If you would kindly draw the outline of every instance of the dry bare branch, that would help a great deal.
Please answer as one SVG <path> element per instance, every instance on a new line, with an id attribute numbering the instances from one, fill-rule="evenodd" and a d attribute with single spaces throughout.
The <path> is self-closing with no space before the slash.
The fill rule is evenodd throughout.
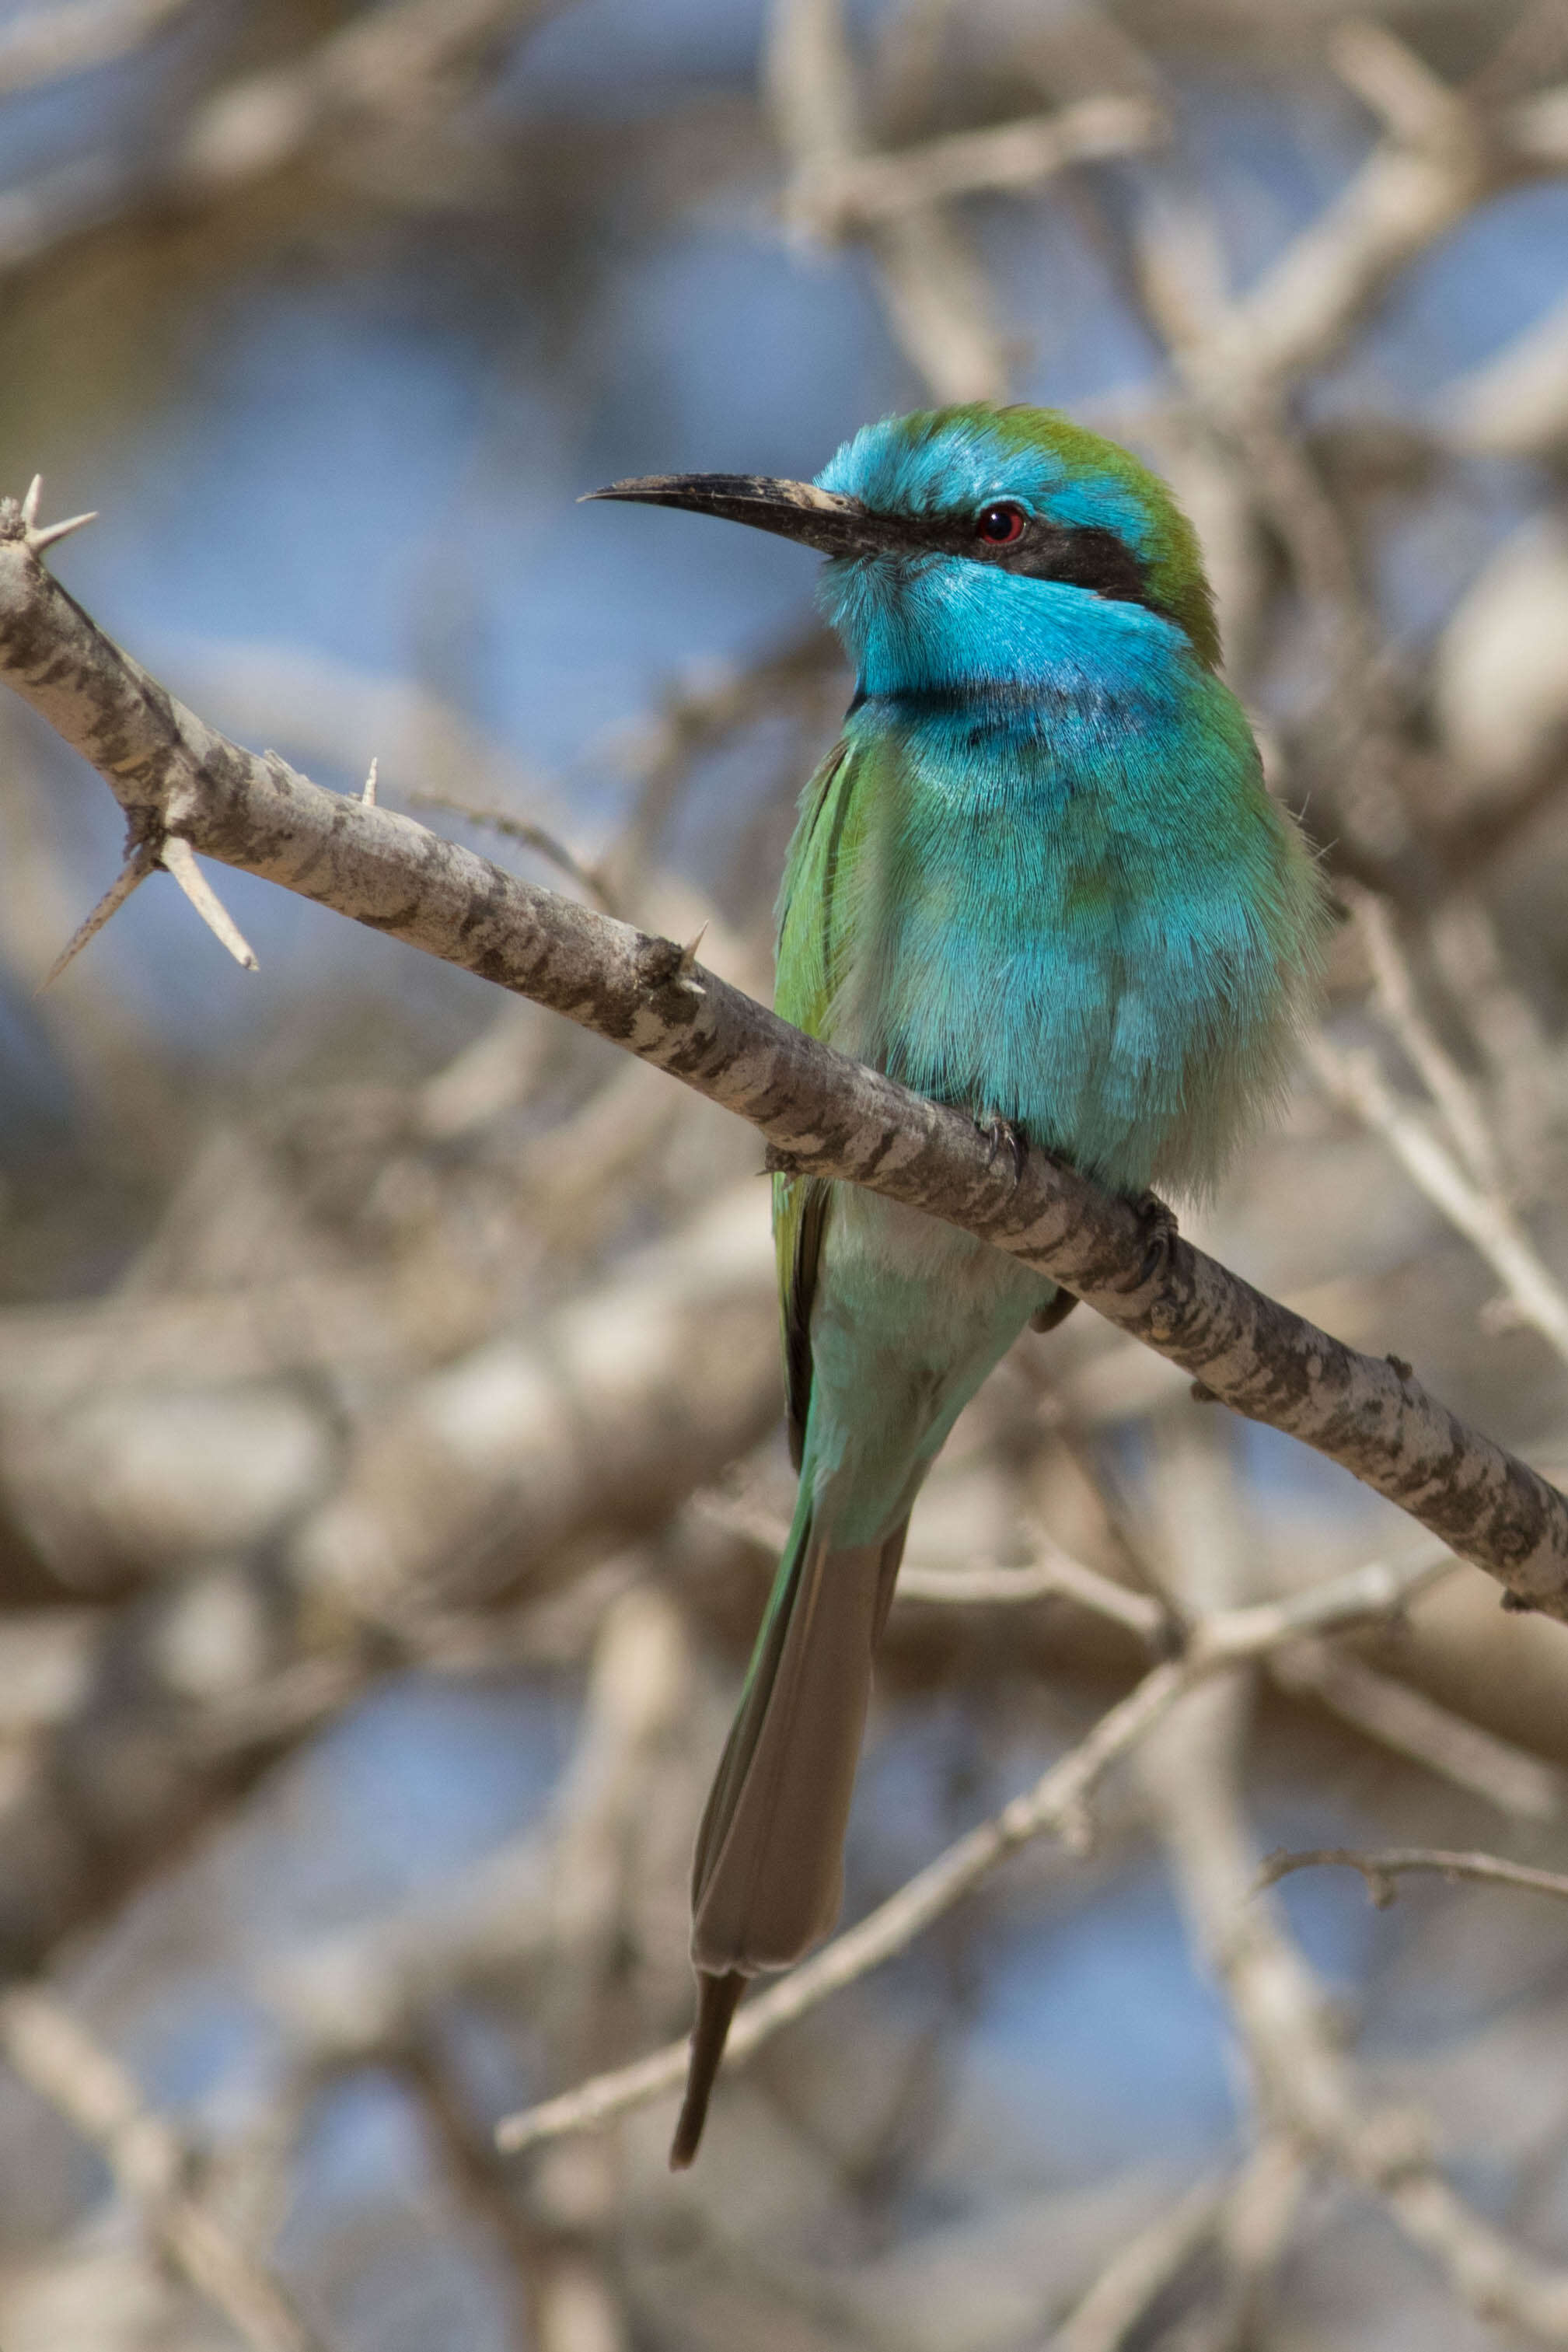
<path id="1" fill-rule="evenodd" d="M 1500 455 L 1524 457 L 1550 454 L 1568 439 L 1568 300 L 1551 307 L 1504 350 L 1448 388 L 1444 404 L 1453 436 L 1460 445 Z"/>
<path id="2" fill-rule="evenodd" d="M 1009 373 L 1005 344 L 993 321 L 991 299 L 981 270 L 955 226 L 936 204 L 920 202 L 904 206 L 865 231 L 894 331 L 938 400 L 963 400 L 1001 394 Z M 781 144 L 793 170 L 784 211 L 808 236 L 814 231 L 820 188 L 832 189 L 853 178 L 867 152 L 853 67 L 840 0 L 775 0 L 768 61 L 768 91 Z"/>
<path id="3" fill-rule="evenodd" d="M 103 65 L 142 45 L 188 7 L 192 0 L 51 0 L 51 4 L 22 9 L 0 31 L 0 97 Z"/>
<path id="4" fill-rule="evenodd" d="M 368 125 L 386 125 L 455 96 L 465 72 L 510 33 L 519 32 L 546 11 L 553 0 L 379 0 L 282 65 L 243 73 L 198 97 L 175 131 L 131 164 L 106 149 L 45 173 L 0 194 L 0 272 L 25 268 L 74 236 L 160 201 L 199 205 L 216 203 L 294 165 L 325 138 Z"/>
<path id="5" fill-rule="evenodd" d="M 1504 1188 L 1490 1124 L 1474 1086 L 1436 1034 L 1420 1003 L 1413 974 L 1385 902 L 1353 884 L 1346 892 L 1354 919 L 1367 950 L 1380 1010 L 1432 1096 L 1477 1187 L 1499 1199 Z"/>
<path id="6" fill-rule="evenodd" d="M 556 866 L 607 914 L 616 917 L 621 912 L 598 869 L 583 861 L 545 827 L 499 808 L 474 805 L 453 794 L 422 790 L 407 795 L 413 806 L 460 815 L 468 823 L 517 841 Z"/>
<path id="7" fill-rule="evenodd" d="M 895 1597 L 906 1601 L 943 1605 L 1015 1604 L 1047 1599 L 1065 1599 L 1124 1627 L 1151 1647 L 1172 1636 L 1170 1619 L 1158 1601 L 1145 1593 L 1134 1591 L 1061 1551 L 1042 1530 L 1035 1530 L 1030 1548 L 1036 1558 L 1018 1566 L 941 1567 L 928 1563 L 906 1562 L 901 1570 Z"/>
<path id="8" fill-rule="evenodd" d="M 1568 1362 L 1568 1298 L 1503 1200 L 1480 1191 L 1415 1107 L 1388 1085 L 1372 1052 L 1341 1046 L 1321 1032 L 1308 1041 L 1307 1057 L 1327 1093 L 1380 1135 L 1411 1179 L 1479 1252 L 1500 1278 L 1521 1318 L 1540 1332 L 1563 1360 Z"/>
<path id="9" fill-rule="evenodd" d="M 1559 1770 L 1437 1704 L 1423 1693 L 1322 1643 L 1298 1644 L 1270 1658 L 1270 1675 L 1283 1691 L 1309 1696 L 1374 1740 L 1409 1758 L 1513 1817 L 1541 1821 L 1555 1818 L 1563 1810 L 1565 1782 Z"/>
<path id="10" fill-rule="evenodd" d="M 1336 46 L 1336 62 L 1354 79 L 1362 96 L 1398 124 L 1313 226 L 1294 241 L 1239 304 L 1203 352 L 1202 368 L 1217 387 L 1259 391 L 1280 384 L 1328 359 L 1398 272 L 1454 226 L 1481 197 L 1538 170 L 1560 168 L 1568 150 L 1563 94 L 1554 90 L 1521 102 L 1484 130 L 1456 94 L 1451 104 L 1441 99 L 1427 69 L 1386 26 L 1364 24 L 1345 28 Z"/>
<path id="11" fill-rule="evenodd" d="M 1053 113 L 1020 118 L 994 127 L 946 135 L 908 149 L 863 153 L 833 166 L 822 165 L 791 192 L 791 215 L 799 225 L 829 240 L 848 236 L 910 212 L 964 194 L 1026 191 L 1077 163 L 1140 152 L 1160 134 L 1161 121 L 1157 110 L 1147 100 L 1110 96 L 1090 100 Z"/>
<path id="12" fill-rule="evenodd" d="M 906 1559 L 901 1568 L 894 1599 L 938 1605 L 1021 1605 L 1050 1599 L 1068 1599 L 1125 1627 L 1152 1647 L 1169 1638 L 1173 1630 L 1166 1612 L 1150 1595 L 1132 1590 L 1068 1555 L 1040 1527 L 1028 1530 L 1032 1559 L 1009 1567 L 998 1564 L 946 1567 Z M 702 1517 L 767 1552 L 780 1553 L 789 1537 L 788 1521 L 744 1495 L 709 1488 L 692 1496 L 690 1507 Z"/>
<path id="13" fill-rule="evenodd" d="M 1215 2234 L 1230 2186 L 1223 2178 L 1202 2179 L 1120 2249 L 1050 2339 L 1049 2352 L 1120 2352 L 1138 2323 Z"/>
<path id="14" fill-rule="evenodd" d="M 1437 2167 L 1424 2118 L 1369 2102 L 1329 2022 L 1323 1998 L 1276 1909 L 1257 1893 L 1257 1865 L 1240 1790 L 1241 1752 L 1248 1703 L 1245 1678 L 1234 1673 L 1173 1706 L 1140 1758 L 1144 1786 L 1165 1836 L 1194 1938 L 1229 2003 L 1245 2052 L 1264 2129 L 1286 2130 L 1383 2202 L 1402 2231 L 1434 2262 L 1452 2289 L 1473 2311 L 1560 2344 L 1568 2342 L 1568 2273 L 1550 2269 L 1494 2229 L 1458 2195 Z M 1213 1570 L 1208 1532 L 1187 1520 L 1176 1532 L 1198 1577 Z"/>
<path id="15" fill-rule="evenodd" d="M 0 1998 L 0 2046 L 21 2078 L 66 2117 L 108 2159 L 118 2183 L 154 2239 L 196 2290 L 221 2311 L 253 2352 L 325 2352 L 322 2343 L 276 2280 L 189 2187 L 194 2155 L 172 2125 L 147 2109 L 132 2079 L 49 1992 L 37 1988 L 16 1988 Z"/>
<path id="16" fill-rule="evenodd" d="M 374 1620 L 493 1600 L 521 1584 L 536 1596 L 597 1544 L 613 1543 L 660 1521 L 763 1435 L 778 1416 L 776 1317 L 763 1187 L 751 1181 L 725 1193 L 659 1245 L 618 1262 L 611 1276 L 578 1294 L 525 1334 L 499 1336 L 409 1383 L 392 1409 L 366 1425 L 335 1488 L 300 1529 L 290 1549 L 297 1575 Z"/>
<path id="17" fill-rule="evenodd" d="M 14 1967 L 41 1967 L 181 1847 L 193 1828 L 228 1844 L 224 1808 L 269 1758 L 411 1666 L 463 1677 L 593 1656 L 577 1757 L 543 1820 L 502 1847 L 257 1965 L 293 2060 L 283 2093 L 212 2173 L 179 2173 L 244 2248 L 287 2210 L 312 2080 L 385 2062 L 456 2196 L 428 2201 L 458 2259 L 513 2260 L 513 2326 L 552 2352 L 622 2352 L 629 2331 L 725 2346 L 753 2333 L 758 2291 L 806 2347 L 856 2336 L 975 2347 L 1038 2332 L 1077 2290 L 1056 2352 L 1108 2352 L 1158 2335 L 1187 2352 L 1238 2352 L 1277 2331 L 1268 2298 L 1308 2191 L 1360 2183 L 1477 2307 L 1562 2341 L 1563 2282 L 1489 2232 L 1346 2053 L 1281 1921 L 1235 1921 L 1248 1663 L 1178 1684 L 1215 1621 L 1300 1575 L 1319 1528 L 1271 1513 L 1222 1574 L 1190 1592 L 1170 1561 L 1131 1591 L 1030 1535 L 1040 1517 L 1130 1580 L 1149 1541 L 1141 1433 L 1099 1496 L 1092 1433 L 1165 1409 L 1155 1436 L 1224 1419 L 1189 1410 L 1173 1367 L 1218 1366 L 1243 1406 L 1299 1426 L 1561 1610 L 1568 1556 L 1558 1500 L 1435 1408 L 1396 1360 L 1362 1360 L 1040 1166 L 988 1193 L 962 1125 L 813 1054 L 698 962 L 762 992 L 748 939 L 692 940 L 703 910 L 666 889 L 650 846 L 722 740 L 757 811 L 732 845 L 725 903 L 757 913 L 780 819 L 777 782 L 827 735 L 840 657 L 822 632 L 743 672 L 707 668 L 636 727 L 610 731 L 541 781 L 440 706 L 439 698 L 261 648 L 174 647 L 184 692 L 350 788 L 341 804 L 273 761 L 251 762 L 94 640 L 0 541 L 0 631 L 132 820 L 126 872 L 76 939 L 84 946 L 157 857 L 222 854 L 519 992 L 422 1086 L 393 1024 L 378 1024 L 372 1068 L 271 1086 L 225 1175 L 167 1178 L 189 1149 L 172 1118 L 156 1160 L 159 1230 L 109 1296 L 47 1304 L 27 1255 L 27 1180 L 0 1200 L 0 1246 L 25 1286 L 0 1315 L 0 1936 Z M 950 2137 L 947 2007 L 883 2064 L 889 2011 L 869 1983 L 730 2102 L 731 2142 L 770 2153 L 680 2187 L 689 2259 L 666 2238 L 643 2132 L 555 2141 L 514 2181 L 485 2146 L 485 2085 L 445 2054 L 455 1990 L 514 2020 L 546 2084 L 670 2082 L 682 2053 L 604 2076 L 671 2028 L 680 1998 L 686 1830 L 723 1702 L 697 1649 L 729 1653 L 743 1605 L 702 1517 L 775 1547 L 777 1387 L 764 1184 L 711 1202 L 726 1138 L 669 1072 L 754 1118 L 787 1163 L 872 1174 L 1007 1244 L 1079 1253 L 1121 1328 L 1084 1314 L 1049 1349 L 1026 1342 L 977 1408 L 925 1511 L 886 1663 L 925 1680 L 946 1638 L 986 1664 L 1039 1655 L 1053 1677 L 1048 1710 L 1142 1643 L 1152 1674 L 1091 1738 L 1095 1771 L 1151 1730 L 1193 1918 L 1228 1991 L 1263 2111 L 1249 2154 L 1147 2224 L 1147 2180 L 1053 2188 L 1000 2226 L 1040 2252 L 1020 2319 L 992 2198 L 850 2279 L 835 2250 L 846 2193 L 872 2227 Z M 1562 317 L 1449 394 L 1448 433 L 1409 409 L 1349 422 L 1308 374 L 1353 338 L 1408 262 L 1562 158 L 1562 2 L 1503 10 L 1490 66 L 1450 86 L 1379 26 L 1350 25 L 1329 54 L 1374 118 L 1370 161 L 1247 292 L 1229 292 L 1235 186 L 1175 159 L 1071 174 L 1038 241 L 1020 215 L 1003 230 L 1038 271 L 1028 316 L 1009 320 L 967 236 L 965 198 L 1134 150 L 1159 121 L 1158 71 L 1098 1 L 1042 10 L 901 0 L 868 33 L 847 0 L 786 0 L 774 16 L 785 221 L 801 236 L 854 241 L 897 336 L 935 396 L 998 390 L 1042 327 L 1050 375 L 1057 292 L 1126 293 L 1125 247 L 1147 204 L 1146 304 L 1181 389 L 1092 419 L 1153 449 L 1195 517 L 1221 593 L 1232 672 L 1262 719 L 1271 784 L 1285 783 L 1335 864 L 1387 893 L 1363 918 L 1375 1000 L 1366 1009 L 1397 1102 L 1556 1282 L 1552 1202 L 1565 1129 L 1559 979 L 1519 920 L 1555 919 L 1563 774 L 1554 700 L 1490 798 L 1507 751 L 1479 693 L 1462 740 L 1432 680 L 1452 671 L 1450 637 L 1427 663 L 1405 562 L 1387 563 L 1390 495 L 1427 527 L 1473 509 L 1467 446 L 1560 456 L 1568 435 Z M 96 218 L 114 234 L 83 249 L 84 277 L 146 270 L 127 346 L 228 253 L 318 224 L 336 237 L 456 194 L 460 240 L 469 205 L 531 195 L 542 152 L 549 226 L 589 230 L 603 184 L 601 124 L 553 170 L 559 120 L 517 138 L 535 0 L 350 0 L 338 23 L 275 28 L 262 64 L 196 91 L 213 29 L 192 19 L 156 133 L 0 194 L 0 270 Z M 1467 1257 L 1384 1168 L 1375 1144 L 1302 1105 L 1289 1142 L 1255 1162 L 1273 1205 L 1237 1189 L 1212 1230 L 1257 1253 L 1261 1279 L 1360 1347 L 1465 1363 L 1474 1332 Z M 1527 1822 L 1556 1809 L 1554 1636 L 1459 1582 L 1422 1633 L 1456 1696 L 1446 1708 L 1320 1633 L 1258 1653 L 1258 1675 Z M 381 797 L 406 809 L 413 785 L 538 818 L 574 890 L 668 939 L 579 922 L 408 825 L 383 823 L 363 749 L 383 746 Z M 61 900 L 51 761 L 0 763 L 13 870 L 7 961 L 30 987 L 89 895 Z M 733 89 L 642 107 L 613 167 L 680 209 L 737 152 L 755 169 L 755 119 Z M 759 2039 L 915 1930 L 960 1852 L 742 2017 Z M 87 2296 L 119 2334 L 115 2278 L 61 2238 L 12 2294 L 0 2336 L 74 2342 Z M 1546 2068 L 1532 2105 L 1519 2053 L 1535 2020 L 1458 2051 L 1545 2179 L 1561 2132 Z M 177 0 L 23 0 L 26 39 L 118 38 Z M 22 362 L 103 341 L 68 257 L 23 319 Z M 1497 1423 L 1557 1457 L 1528 1345 L 1498 1356 Z M 1082 1756 L 1026 1799 L 1070 1844 L 1091 1828 Z M 1479 1904 L 1489 1984 L 1552 1921 Z M 53 1051 L 79 1056 L 104 954 L 46 1010 Z M 1231 12 L 1239 44 L 1299 40 L 1301 12 L 1272 0 Z M 621 841 L 578 833 L 602 771 L 635 808 Z M 518 999 L 525 990 L 644 1057 L 611 1063 Z M 101 1050 L 81 1091 L 92 1116 L 142 1088 Z M 1477 0 L 1446 12 L 1433 56 L 1493 38 Z M 1211 5 L 1128 19 L 1165 55 Z M 767 1486 L 733 1504 L 728 1455 L 767 1445 Z M 1521 1732 L 1542 1759 L 1467 1720 L 1505 1712 L 1517 1673 Z M 1467 593 L 1506 643 L 1506 613 L 1486 569 Z M 802 2261 L 763 2219 L 782 2180 Z M 288 1475 L 249 1476 L 287 1420 Z M 22 509 L 35 558 L 64 528 Z M 988 1624 L 977 1613 L 1030 1602 L 1044 1612 Z M 1466 562 L 1465 529 L 1443 534 L 1443 564 Z"/>
<path id="18" fill-rule="evenodd" d="M 1212 2246 L 1224 2265 L 1220 2314 L 1215 2322 L 1185 2340 L 1222 2352 L 1244 2341 L 1258 2280 L 1276 2261 L 1309 2178 L 1309 2168 L 1289 2134 L 1266 2135 L 1228 2179 L 1202 2182 L 1119 2251 L 1051 2341 L 1049 2352 L 1122 2352 L 1155 2303 L 1206 2247 Z"/>
<path id="19" fill-rule="evenodd" d="M 1478 1852 L 1459 1852 L 1431 1848 L 1400 1848 L 1366 1853 L 1344 1848 L 1324 1848 L 1293 1852 L 1277 1852 L 1266 1857 L 1258 1874 L 1257 1885 L 1264 1890 L 1297 1870 L 1310 1867 L 1348 1866 L 1362 1874 L 1374 1902 L 1383 1908 L 1395 1898 L 1394 1880 L 1409 1873 L 1436 1873 L 1453 1882 L 1465 1881 L 1508 1885 L 1568 1901 L 1568 1876 Z M 1568 2317 L 1564 2320 L 1564 2336 L 1568 2337 Z"/>
<path id="20" fill-rule="evenodd" d="M 1072 1847 L 1089 1841 L 1088 1801 L 1104 1773 L 1140 1742 L 1186 1693 L 1226 1668 L 1254 1658 L 1301 1634 L 1380 1616 L 1399 1606 L 1441 1569 L 1440 1559 L 1429 1550 L 1396 1568 L 1378 1561 L 1281 1601 L 1211 1614 L 1196 1623 L 1182 1656 L 1156 1665 L 1080 1743 L 1044 1774 L 1036 1786 L 953 1845 L 856 1927 L 842 1934 L 771 1989 L 740 2006 L 729 2037 L 726 2066 L 737 2066 L 783 2027 L 903 1949 L 1022 1845 L 1053 1832 Z M 664 2094 L 684 2079 L 688 2053 L 684 2041 L 504 2121 L 497 2133 L 500 2146 L 513 2152 L 567 2133 L 594 2128 Z"/>

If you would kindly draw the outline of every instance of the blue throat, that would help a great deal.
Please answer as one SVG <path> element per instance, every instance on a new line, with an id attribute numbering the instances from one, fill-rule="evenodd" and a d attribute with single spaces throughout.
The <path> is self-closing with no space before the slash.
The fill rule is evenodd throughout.
<path id="1" fill-rule="evenodd" d="M 1278 1003 L 1277 951 L 1258 913 L 1270 888 L 1273 827 L 1249 815 L 1263 791 L 1243 714 L 1176 625 L 1152 611 L 1069 585 L 948 559 L 924 560 L 898 583 L 875 578 L 881 560 L 831 567 L 829 609 L 860 662 L 861 682 L 845 735 L 878 776 L 866 803 L 877 812 L 852 975 L 839 1002 L 844 1041 L 918 1090 L 1001 1118 L 1118 1190 L 1207 1181 L 1239 1124 L 1234 1097 L 1247 1060 L 1268 1065 Z"/>
<path id="2" fill-rule="evenodd" d="M 1183 629 L 1145 605 L 1112 600 L 1082 588 L 952 558 L 889 556 L 832 562 L 824 572 L 820 601 L 857 664 L 859 701 L 971 695 L 999 707 L 1042 699 L 1053 702 L 1065 692 L 1094 699 L 1199 667 Z"/>

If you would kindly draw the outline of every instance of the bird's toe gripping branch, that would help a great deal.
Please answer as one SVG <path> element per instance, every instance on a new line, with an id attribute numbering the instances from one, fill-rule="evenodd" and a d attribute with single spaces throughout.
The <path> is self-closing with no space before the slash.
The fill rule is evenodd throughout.
<path id="1" fill-rule="evenodd" d="M 993 1111 L 977 1117 L 974 1122 L 988 1142 L 988 1165 L 993 1164 L 1004 1148 L 1011 1157 L 1015 1181 L 1021 1177 L 1029 1149 L 1028 1140 L 1011 1121 Z"/>
<path id="2" fill-rule="evenodd" d="M 1152 1192 L 1146 1191 L 1132 1204 L 1138 1217 L 1145 1244 L 1139 1273 L 1139 1287 L 1155 1280 L 1168 1262 L 1173 1245 L 1179 1236 L 1178 1220 L 1169 1205 Z"/>

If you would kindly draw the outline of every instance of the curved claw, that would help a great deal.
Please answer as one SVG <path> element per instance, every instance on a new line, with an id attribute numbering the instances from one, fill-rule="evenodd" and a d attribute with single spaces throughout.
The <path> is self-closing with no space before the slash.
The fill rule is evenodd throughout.
<path id="1" fill-rule="evenodd" d="M 1132 1203 L 1145 1234 L 1145 1246 L 1139 1271 L 1139 1286 L 1153 1279 L 1159 1271 L 1163 1260 L 1168 1258 L 1172 1244 L 1178 1236 L 1179 1229 L 1176 1212 L 1151 1192 L 1146 1191 Z"/>
<path id="2" fill-rule="evenodd" d="M 1028 1139 L 1009 1120 L 998 1114 L 993 1113 L 977 1118 L 975 1123 L 988 1141 L 988 1165 L 994 1164 L 998 1152 L 1005 1147 L 1012 1158 L 1015 1182 L 1021 1175 L 1029 1150 Z"/>

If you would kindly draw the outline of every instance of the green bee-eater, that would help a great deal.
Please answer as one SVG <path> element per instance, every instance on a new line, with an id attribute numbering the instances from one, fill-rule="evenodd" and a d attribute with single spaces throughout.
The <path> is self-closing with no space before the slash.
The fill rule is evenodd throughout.
<path id="1" fill-rule="evenodd" d="M 618 484 L 602 495 L 698 509 L 795 538 L 828 555 L 824 604 L 859 673 L 841 738 L 806 791 L 779 898 L 776 1007 L 786 1018 L 980 1122 L 1061 1155 L 1120 1194 L 1203 1189 L 1257 1112 L 1279 1093 L 1325 932 L 1325 891 L 1299 829 L 1267 793 L 1248 719 L 1217 673 L 1220 645 L 1197 540 L 1166 485 L 1128 453 L 1050 411 L 974 404 L 888 420 L 858 433 L 811 485 L 748 477 L 666 477 Z M 747 1977 L 790 1964 L 834 1925 L 841 1896 L 841 1850 L 876 1648 L 918 1488 L 961 1409 L 1029 1320 L 1048 1326 L 1072 1304 L 1045 1278 L 946 1224 L 844 1184 L 776 1178 L 774 1206 L 789 1428 L 800 1480 L 792 1525 L 698 1838 L 692 1891 L 699 2012 L 673 2164 L 694 2157 L 732 2013 Z"/>

